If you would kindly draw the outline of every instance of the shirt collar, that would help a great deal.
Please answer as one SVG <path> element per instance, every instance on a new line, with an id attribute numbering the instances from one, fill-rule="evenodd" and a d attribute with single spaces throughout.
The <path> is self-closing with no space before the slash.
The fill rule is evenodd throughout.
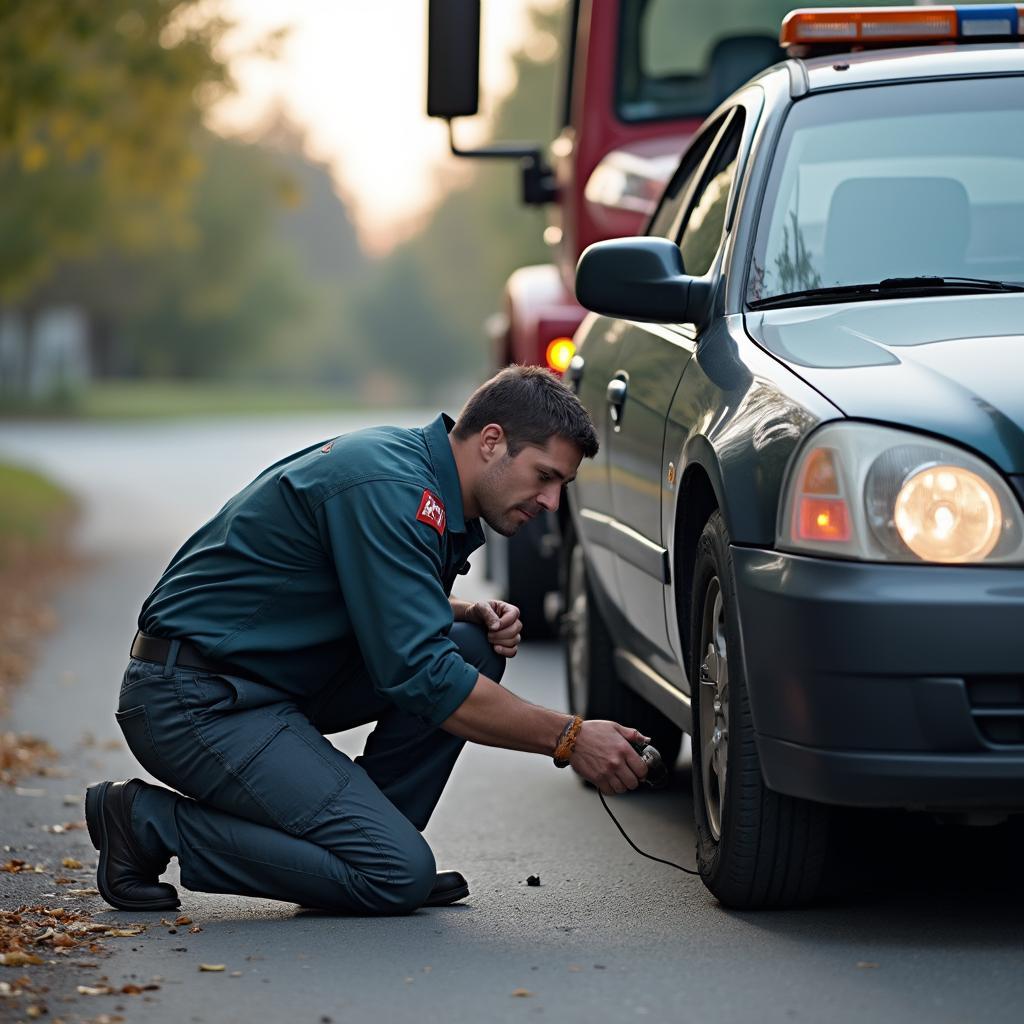
<path id="1" fill-rule="evenodd" d="M 467 526 L 464 514 L 461 487 L 456 464 L 448 437 L 449 432 L 454 424 L 454 420 L 442 412 L 437 418 L 423 428 L 424 437 L 441 493 L 440 496 L 446 509 L 448 530 L 465 534 Z"/>

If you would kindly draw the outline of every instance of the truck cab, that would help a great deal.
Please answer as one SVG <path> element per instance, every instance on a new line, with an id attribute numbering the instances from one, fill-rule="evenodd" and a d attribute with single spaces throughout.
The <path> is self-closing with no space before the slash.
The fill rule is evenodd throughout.
<path id="1" fill-rule="evenodd" d="M 519 159 L 523 168 L 522 202 L 547 207 L 545 237 L 553 254 L 549 263 L 518 268 L 506 282 L 502 312 L 487 321 L 495 370 L 511 363 L 546 365 L 558 374 L 568 371 L 574 351 L 572 337 L 586 313 L 574 297 L 575 267 L 582 250 L 595 241 L 642 233 L 681 153 L 707 114 L 742 82 L 783 56 L 777 41 L 778 25 L 791 4 L 788 0 L 723 0 L 712 6 L 683 0 L 568 0 L 562 54 L 562 96 L 557 113 L 558 133 L 548 146 L 499 143 L 473 151 L 458 148 L 453 120 L 478 113 L 480 0 L 429 0 L 428 114 L 448 120 L 452 152 L 462 157 Z M 535 637 L 549 632 L 559 613 L 557 601 L 561 523 L 551 514 L 531 520 L 513 539 L 488 535 L 488 573 L 508 600 L 520 607 L 526 632 Z"/>

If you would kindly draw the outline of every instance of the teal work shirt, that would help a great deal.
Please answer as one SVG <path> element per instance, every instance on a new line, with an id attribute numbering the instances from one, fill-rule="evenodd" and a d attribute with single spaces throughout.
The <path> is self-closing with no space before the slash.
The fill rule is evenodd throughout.
<path id="1" fill-rule="evenodd" d="M 454 620 L 448 595 L 469 554 L 484 542 L 479 519 L 464 519 L 460 482 L 447 434 L 453 422 L 443 414 L 424 428 L 378 427 L 359 431 L 310 447 L 273 465 L 235 496 L 178 551 L 141 610 L 138 627 L 149 635 L 190 640 L 203 655 L 299 699 L 318 693 L 333 680 L 340 686 L 355 672 L 367 671 L 377 691 L 397 707 L 436 725 L 446 720 L 467 697 L 478 676 L 447 635 Z"/>

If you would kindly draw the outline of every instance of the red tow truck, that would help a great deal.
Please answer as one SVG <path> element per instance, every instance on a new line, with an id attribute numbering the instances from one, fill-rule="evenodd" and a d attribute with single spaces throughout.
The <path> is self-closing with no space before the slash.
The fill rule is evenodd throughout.
<path id="1" fill-rule="evenodd" d="M 567 369 L 574 353 L 572 336 L 586 313 L 574 298 L 575 267 L 582 250 L 594 241 L 641 233 L 688 140 L 708 114 L 743 81 L 783 57 L 777 41 L 778 24 L 792 5 L 788 0 L 587 0 L 569 0 L 562 60 L 563 102 L 560 112 L 560 131 L 544 152 L 540 146 L 505 142 L 474 150 L 461 150 L 456 143 L 453 119 L 478 113 L 480 0 L 429 0 L 427 114 L 448 120 L 452 153 L 462 157 L 516 159 L 522 165 L 522 202 L 545 205 L 549 215 L 544 237 L 552 250 L 551 263 L 518 268 L 505 283 L 504 314 L 491 320 L 501 325 L 492 332 L 496 368 L 512 363 L 547 365 L 559 373 Z M 551 514 L 534 519 L 510 539 L 488 535 L 488 575 L 521 610 L 525 627 L 532 637 L 548 632 L 558 613 L 559 521 Z"/>

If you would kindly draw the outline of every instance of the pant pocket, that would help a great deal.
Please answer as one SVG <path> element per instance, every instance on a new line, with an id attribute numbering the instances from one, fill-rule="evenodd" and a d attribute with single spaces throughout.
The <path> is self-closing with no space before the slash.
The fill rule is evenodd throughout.
<path id="1" fill-rule="evenodd" d="M 307 738 L 284 722 L 267 742 L 236 774 L 253 798 L 282 829 L 298 836 L 316 824 L 319 815 L 348 784 L 349 774 L 345 766 L 346 758 L 318 734 Z"/>
<path id="2" fill-rule="evenodd" d="M 156 749 L 152 736 L 147 709 L 143 704 L 128 709 L 116 711 L 115 718 L 124 736 L 130 750 L 145 770 L 158 779 L 173 785 L 167 778 L 168 773 Z"/>

